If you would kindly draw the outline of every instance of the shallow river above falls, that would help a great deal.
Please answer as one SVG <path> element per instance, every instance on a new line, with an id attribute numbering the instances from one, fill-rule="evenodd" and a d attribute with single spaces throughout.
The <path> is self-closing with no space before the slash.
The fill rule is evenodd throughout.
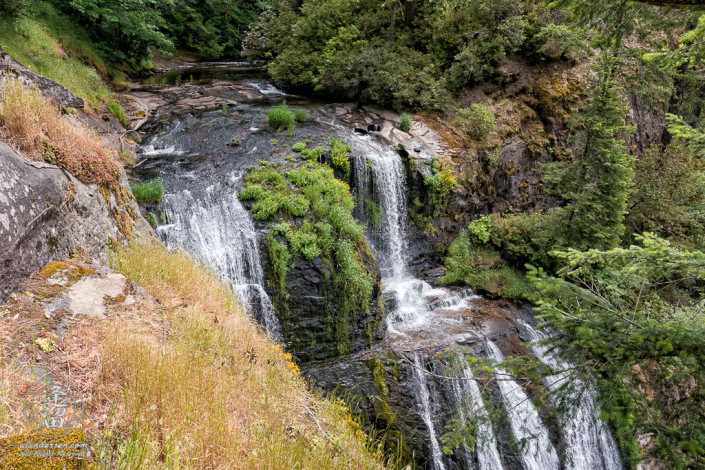
<path id="1" fill-rule="evenodd" d="M 142 180 L 161 178 L 166 189 L 157 233 L 170 248 L 188 250 L 223 277 L 248 307 L 248 312 L 278 338 L 282 338 L 282 327 L 267 293 L 265 263 L 268 255 L 261 245 L 262 231 L 238 198 L 248 166 L 263 160 L 284 162 L 293 143 L 310 139 L 309 149 L 317 145 L 327 146 L 333 137 L 342 138 L 353 148 L 350 184 L 357 201 L 354 214 L 367 228 L 365 237 L 380 268 L 387 311 L 375 347 L 331 364 L 313 364 L 309 375 L 331 390 L 335 384 L 371 403 L 368 389 L 361 391 L 359 383 L 346 379 L 343 372 L 382 353 L 393 355 L 404 368 L 394 387 L 399 388 L 399 403 L 393 402 L 394 390 L 383 397 L 394 410 L 408 409 L 418 426 L 409 442 L 417 447 L 416 464 L 439 470 L 456 468 L 556 470 L 566 468 L 579 470 L 622 469 L 619 452 L 609 429 L 596 417 L 593 392 L 583 394 L 579 417 L 564 423 L 560 431 L 545 422 L 518 381 L 501 381 L 493 389 L 495 405 L 507 410 L 503 428 L 485 424 L 474 450 L 469 444 L 450 457 L 443 454 L 441 439 L 447 419 L 454 413 L 462 422 L 472 414 L 487 415 L 488 398 L 484 398 L 469 366 L 461 368 L 464 381 L 444 381 L 423 372 L 429 369 L 442 376 L 443 369 L 432 356 L 439 351 L 464 346 L 475 353 L 501 360 L 505 355 L 532 353 L 547 364 L 562 365 L 543 350 L 527 350 L 520 342 L 539 339 L 529 307 L 520 308 L 507 301 L 486 299 L 463 287 L 441 288 L 418 279 L 419 265 L 432 270 L 432 244 L 408 220 L 409 195 L 408 170 L 402 157 L 381 137 L 354 133 L 353 127 L 384 123 L 381 115 L 363 111 L 351 104 L 331 103 L 289 95 L 272 85 L 252 65 L 208 64 L 202 68 L 168 72 L 165 88 L 142 86 L 134 94 L 148 100 L 150 94 L 168 103 L 154 110 L 142 129 L 148 136 L 141 147 L 132 177 Z M 292 109 L 306 109 L 310 120 L 297 126 L 292 137 L 267 127 L 267 111 L 285 99 Z M 381 209 L 381 218 L 374 224 L 368 219 L 366 205 L 373 203 Z M 228 102 L 227 115 L 222 114 L 219 103 Z M 154 84 L 162 83 L 159 76 L 145 81 Z M 194 82 L 174 87 L 192 76 Z"/>

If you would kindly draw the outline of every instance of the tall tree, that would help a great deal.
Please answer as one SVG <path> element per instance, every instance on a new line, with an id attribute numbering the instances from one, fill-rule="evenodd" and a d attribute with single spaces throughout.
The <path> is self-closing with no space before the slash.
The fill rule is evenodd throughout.
<path id="1" fill-rule="evenodd" d="M 571 126 L 574 132 L 571 142 L 574 158 L 568 162 L 559 162 L 548 165 L 546 177 L 554 185 L 550 191 L 563 197 L 568 203 L 565 209 L 565 235 L 570 247 L 611 249 L 617 245 L 624 230 L 623 220 L 626 210 L 626 200 L 632 184 L 634 158 L 628 154 L 624 137 L 632 129 L 624 125 L 627 112 L 622 94 L 622 85 L 618 84 L 620 61 L 610 53 L 604 52 L 598 59 L 593 68 L 596 76 L 588 98 L 581 111 L 575 114 L 571 120 Z"/>

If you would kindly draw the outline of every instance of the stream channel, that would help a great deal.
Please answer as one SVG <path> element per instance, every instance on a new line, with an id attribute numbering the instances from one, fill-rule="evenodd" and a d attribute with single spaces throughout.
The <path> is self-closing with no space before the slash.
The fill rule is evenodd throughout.
<path id="1" fill-rule="evenodd" d="M 380 113 L 348 103 L 334 103 L 287 94 L 266 80 L 261 68 L 246 64 L 217 63 L 152 77 L 126 93 L 137 99 L 159 101 L 138 131 L 145 136 L 131 178 L 143 181 L 161 178 L 166 191 L 161 205 L 146 208 L 159 216 L 156 232 L 169 248 L 190 251 L 230 284 L 250 314 L 279 341 L 287 342 L 295 325 L 298 336 L 310 333 L 310 342 L 294 349 L 305 375 L 323 389 L 346 396 L 366 430 L 373 428 L 395 461 L 429 469 L 622 470 L 621 454 L 610 429 L 597 417 L 594 386 L 588 384 L 573 396 L 578 404 L 568 419 L 551 417 L 549 406 L 536 407 L 530 398 L 531 391 L 505 371 L 488 386 L 475 375 L 468 359 L 473 356 L 502 360 L 506 355 L 530 354 L 559 370 L 569 367 L 540 345 L 527 348 L 521 344 L 542 339 L 544 333 L 537 331 L 530 306 L 483 298 L 468 288 L 434 286 L 425 275 L 440 266 L 426 235 L 409 222 L 409 209 L 415 189 L 409 158 L 380 136 L 354 132 L 354 126 L 398 126 Z M 264 224 L 253 220 L 249 206 L 238 199 L 249 166 L 263 160 L 283 163 L 294 143 L 309 139 L 308 147 L 329 146 L 331 138 L 342 138 L 353 148 L 349 181 L 356 203 L 353 215 L 366 227 L 365 237 L 381 274 L 383 318 L 371 344 L 360 337 L 353 341 L 350 354 L 339 358 L 325 342 L 329 336 L 319 323 L 324 300 L 315 286 L 323 283 L 327 271 L 318 259 L 288 274 L 287 285 L 299 291 L 300 306 L 283 322 L 272 302 Z M 289 136 L 267 126 L 267 111 L 285 100 L 292 109 L 305 109 L 310 117 Z M 476 442 L 465 439 L 451 456 L 444 453 L 442 438 L 451 419 L 457 424 L 474 426 Z M 546 389 L 557 388 L 562 376 L 545 378 Z M 370 205 L 374 205 L 378 218 L 370 221 Z M 225 103 L 227 116 L 220 111 Z"/>

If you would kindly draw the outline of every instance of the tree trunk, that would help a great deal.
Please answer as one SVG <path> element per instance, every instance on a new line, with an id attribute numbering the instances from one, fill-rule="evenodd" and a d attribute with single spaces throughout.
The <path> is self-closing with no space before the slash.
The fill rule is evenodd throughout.
<path id="1" fill-rule="evenodd" d="M 392 14 L 390 27 L 389 40 L 390 47 L 393 46 L 394 34 L 395 20 L 397 4 L 395 0 L 393 5 L 393 9 Z"/>
<path id="2" fill-rule="evenodd" d="M 417 0 L 410 0 L 406 2 L 405 6 L 404 21 L 406 28 L 410 28 L 412 27 L 415 11 Z"/>

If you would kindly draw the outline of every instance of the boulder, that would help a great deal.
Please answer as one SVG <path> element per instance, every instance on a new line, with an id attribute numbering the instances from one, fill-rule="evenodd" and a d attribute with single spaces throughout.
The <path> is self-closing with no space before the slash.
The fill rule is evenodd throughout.
<path id="1" fill-rule="evenodd" d="M 0 302 L 4 301 L 13 290 L 49 261 L 58 261 L 70 257 L 73 251 L 79 248 L 95 259 L 106 258 L 109 239 L 124 241 L 131 238 L 150 239 L 154 233 L 150 226 L 139 214 L 139 209 L 127 184 L 126 175 L 122 176 L 121 185 L 112 191 L 93 184 L 84 184 L 62 168 L 42 162 L 28 162 L 16 154 L 4 143 L 0 142 Z"/>
<path id="2" fill-rule="evenodd" d="M 65 87 L 43 76 L 37 74 L 33 72 L 12 57 L 0 47 L 0 79 L 7 76 L 16 77 L 28 84 L 35 85 L 39 88 L 44 96 L 53 101 L 63 108 L 84 108 L 84 101 L 72 93 Z"/>

